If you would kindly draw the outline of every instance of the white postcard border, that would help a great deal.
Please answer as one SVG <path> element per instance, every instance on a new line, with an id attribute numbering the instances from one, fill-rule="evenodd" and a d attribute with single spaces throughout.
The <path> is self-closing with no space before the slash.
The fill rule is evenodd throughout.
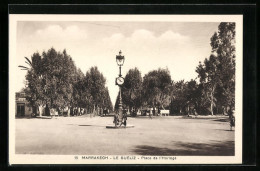
<path id="1" fill-rule="evenodd" d="M 242 164 L 242 117 L 243 113 L 242 109 L 243 87 L 243 55 L 243 15 L 52 15 L 46 14 L 42 15 L 30 14 L 10 14 L 9 17 L 9 164 L 84 164 Z M 83 159 L 81 154 L 77 156 L 73 155 L 27 155 L 15 154 L 15 77 L 15 67 L 17 67 L 16 58 L 16 36 L 17 22 L 19 21 L 125 21 L 146 22 L 151 21 L 174 22 L 236 22 L 236 74 L 235 101 L 236 119 L 235 142 L 235 156 L 164 156 L 167 157 L 176 157 L 176 159 L 163 160 L 161 159 L 148 160 L 142 159 L 130 160 L 118 160 L 112 159 L 117 156 L 108 156 L 108 160 L 94 159 Z M 122 155 L 118 155 L 119 159 Z M 135 156 L 140 158 L 143 156 Z M 155 156 L 159 158 L 160 156 Z"/>

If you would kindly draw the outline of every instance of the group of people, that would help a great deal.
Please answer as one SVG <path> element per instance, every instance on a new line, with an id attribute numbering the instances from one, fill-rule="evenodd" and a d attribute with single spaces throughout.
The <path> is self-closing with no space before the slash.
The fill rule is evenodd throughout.
<path id="1" fill-rule="evenodd" d="M 191 109 L 193 110 L 188 110 L 187 114 L 188 112 L 188 116 L 192 115 L 192 114 L 196 116 L 198 115 L 198 114 L 195 108 Z"/>
<path id="2" fill-rule="evenodd" d="M 86 113 L 86 109 L 82 108 L 73 108 L 73 110 L 71 114 L 74 116 L 84 115 L 82 114 Z"/>
<path id="3" fill-rule="evenodd" d="M 103 116 L 105 115 L 105 117 L 108 113 L 109 115 L 109 109 L 107 108 L 103 108 L 105 109 L 98 107 L 97 108 L 93 110 L 93 115 L 96 116 L 96 115 Z"/>
<path id="4" fill-rule="evenodd" d="M 160 114 L 160 110 L 156 108 L 148 108 L 144 110 L 142 110 L 140 111 L 141 115 L 147 116 L 148 115 L 149 117 L 153 117 L 151 116 Z"/>

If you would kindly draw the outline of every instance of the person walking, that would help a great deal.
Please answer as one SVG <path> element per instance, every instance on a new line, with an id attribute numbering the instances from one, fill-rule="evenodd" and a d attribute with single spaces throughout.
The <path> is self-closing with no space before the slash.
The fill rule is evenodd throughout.
<path id="1" fill-rule="evenodd" d="M 233 108 L 230 108 L 229 113 L 230 126 L 230 130 L 232 131 L 232 127 L 235 127 L 235 112 Z"/>
<path id="2" fill-rule="evenodd" d="M 152 119 L 152 108 L 150 108 L 149 114 L 149 118 Z"/>
<path id="3" fill-rule="evenodd" d="M 225 106 L 222 106 L 222 114 L 225 115 L 226 115 L 226 110 Z"/>
<path id="4" fill-rule="evenodd" d="M 195 108 L 194 109 L 194 115 L 197 116 L 198 114 Z"/>

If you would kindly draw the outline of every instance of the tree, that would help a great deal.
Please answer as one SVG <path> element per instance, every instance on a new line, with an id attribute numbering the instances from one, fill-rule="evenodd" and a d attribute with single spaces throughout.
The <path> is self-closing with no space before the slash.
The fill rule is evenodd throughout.
<path id="1" fill-rule="evenodd" d="M 159 108 L 164 108 L 169 106 L 171 99 L 171 87 L 172 83 L 170 73 L 168 69 L 161 69 L 159 68 L 158 70 L 154 70 L 145 75 L 143 81 L 143 96 L 142 100 L 148 105 L 153 107 L 157 106 Z"/>
<path id="2" fill-rule="evenodd" d="M 34 53 L 31 57 L 31 61 L 29 58 L 25 57 L 26 61 L 25 63 L 26 63 L 30 66 L 28 67 L 19 65 L 20 68 L 22 68 L 22 70 L 27 70 L 26 78 L 27 82 L 28 83 L 26 88 L 24 90 L 26 94 L 26 98 L 29 102 L 31 105 L 33 109 L 33 113 L 37 114 L 38 112 L 38 107 L 44 104 L 43 91 L 42 87 L 43 85 L 42 74 L 43 76 L 42 70 L 43 72 L 42 65 L 42 59 L 39 53 Z M 38 113 L 41 114 L 41 113 L 42 112 Z"/>
<path id="3" fill-rule="evenodd" d="M 74 107 L 78 108 L 82 108 L 86 107 L 87 104 L 86 99 L 86 93 L 88 93 L 88 92 L 84 84 L 85 75 L 84 74 L 80 69 L 77 69 L 76 75 L 75 75 L 73 83 L 72 81 L 73 87 L 73 91 L 70 106 L 71 113 L 73 111 Z"/>
<path id="4" fill-rule="evenodd" d="M 122 100 L 125 105 L 128 106 L 131 111 L 132 108 L 136 109 L 140 107 L 141 107 L 141 99 L 142 85 L 142 81 L 141 72 L 136 68 L 129 70 L 125 77 L 125 81 L 123 85 L 122 86 Z"/>
<path id="5" fill-rule="evenodd" d="M 186 92 L 187 100 L 188 101 L 190 105 L 192 105 L 196 108 L 198 108 L 199 104 L 198 105 L 199 101 L 200 95 L 199 87 L 196 81 L 192 79 L 188 82 L 187 83 L 187 88 Z"/>
<path id="6" fill-rule="evenodd" d="M 235 34 L 236 36 L 235 27 L 235 23 L 221 23 L 218 27 L 218 33 L 216 33 L 212 36 L 211 40 L 212 52 L 217 54 L 218 59 L 220 64 L 218 69 L 221 74 L 220 75 L 219 90 L 220 88 L 220 96 L 224 104 L 226 104 L 230 106 L 230 107 L 234 107 L 235 87 L 235 56 L 236 58 L 235 49 Z"/>
<path id="7" fill-rule="evenodd" d="M 76 67 L 72 59 L 66 52 L 66 50 L 63 51 L 63 53 L 58 52 L 53 48 L 52 48 L 46 52 L 43 52 L 42 56 L 43 56 L 42 62 L 43 66 L 43 77 L 44 83 L 45 83 L 43 88 L 44 90 L 44 96 L 46 103 L 47 110 L 49 108 L 57 108 L 57 109 L 61 108 L 62 110 L 65 108 L 70 107 L 72 98 L 73 88 L 73 82 L 75 81 L 76 71 Z"/>
<path id="8" fill-rule="evenodd" d="M 185 80 L 180 80 L 182 81 L 174 82 L 172 84 L 172 91 L 173 97 L 172 97 L 170 106 L 171 113 L 175 113 L 175 112 L 179 113 L 183 113 L 183 111 L 186 105 L 187 100 L 186 95 L 186 88 L 187 84 L 183 81 Z"/>
<path id="9" fill-rule="evenodd" d="M 56 109 L 59 111 L 63 111 L 64 109 L 68 109 L 68 115 L 69 113 L 69 108 L 73 109 L 74 107 L 81 108 L 87 106 L 89 112 L 97 107 L 112 109 L 112 103 L 110 98 L 108 89 L 105 85 L 106 81 L 102 73 L 99 72 L 97 67 L 93 67 L 84 75 L 81 70 L 76 67 L 70 55 L 67 54 L 66 49 L 62 52 L 57 52 L 53 47 L 46 52 L 44 51 L 40 57 L 40 53 L 34 53 L 31 58 L 31 60 L 25 56 L 26 62 L 29 66 L 19 66 L 23 70 L 27 70 L 26 78 L 28 85 L 26 89 L 27 98 L 33 107 L 45 107 L 46 115 L 50 114 L 50 108 Z M 33 111 L 37 114 L 37 108 Z"/>
<path id="10" fill-rule="evenodd" d="M 66 53 L 66 49 L 62 53 L 58 52 L 53 48 L 52 48 L 46 52 L 42 52 L 42 56 L 38 53 L 34 53 L 32 57 L 32 62 L 26 57 L 27 63 L 31 66 L 30 68 L 22 66 L 19 67 L 28 70 L 26 77 L 28 83 L 28 87 L 26 88 L 26 92 L 28 96 L 28 99 L 31 104 L 36 107 L 42 106 L 46 106 L 46 114 L 49 115 L 49 108 L 63 109 L 70 106 L 70 103 L 72 98 L 73 84 L 75 77 L 76 71 L 76 67 L 70 56 Z"/>
<path id="11" fill-rule="evenodd" d="M 103 97 L 104 101 L 104 107 L 110 110 L 113 110 L 113 107 L 111 99 L 109 93 L 107 86 L 105 89 L 104 98 Z"/>
<path id="12" fill-rule="evenodd" d="M 106 90 L 107 91 L 105 86 L 106 80 L 103 75 L 98 69 L 95 65 L 95 67 L 91 67 L 89 71 L 86 74 L 85 81 L 85 85 L 88 89 L 90 96 L 87 97 L 87 101 L 92 102 L 93 107 L 92 110 L 94 110 L 99 107 L 104 108 L 105 104 L 103 97 L 107 94 Z"/>
<path id="13" fill-rule="evenodd" d="M 213 116 L 214 112 L 213 110 L 216 104 L 216 97 L 215 99 L 216 88 L 219 82 L 219 76 L 220 74 L 217 68 L 219 64 L 219 62 L 216 56 L 212 54 L 209 58 L 209 59 L 206 58 L 203 65 L 200 63 L 196 70 L 197 74 L 198 72 L 198 76 L 200 79 L 200 83 L 202 84 L 203 88 L 203 94 L 204 98 L 208 100 L 210 103 L 210 111 Z"/>
<path id="14" fill-rule="evenodd" d="M 202 99 L 209 101 L 210 109 L 212 116 L 214 113 L 214 107 L 219 103 L 226 104 L 232 107 L 234 106 L 235 84 L 235 23 L 220 23 L 218 29 L 218 33 L 214 33 L 211 39 L 212 54 L 210 55 L 209 59 L 205 59 L 203 64 L 200 63 L 196 70 L 200 79 L 200 83 L 202 88 L 202 95 L 203 93 Z"/>

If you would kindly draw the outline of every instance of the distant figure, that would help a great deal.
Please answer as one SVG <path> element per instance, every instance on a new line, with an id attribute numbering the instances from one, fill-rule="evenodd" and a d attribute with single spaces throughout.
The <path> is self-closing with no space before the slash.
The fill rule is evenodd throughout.
<path id="1" fill-rule="evenodd" d="M 97 107 L 97 111 L 96 111 L 95 115 L 100 115 L 100 109 L 101 108 Z"/>
<path id="2" fill-rule="evenodd" d="M 130 115 L 130 110 L 128 109 L 127 108 L 126 114 L 129 115 Z M 131 110 L 131 111 L 132 111 L 133 110 Z"/>
<path id="3" fill-rule="evenodd" d="M 152 107 L 149 112 L 149 118 L 152 119 Z"/>
<path id="4" fill-rule="evenodd" d="M 115 125 L 116 128 L 117 126 L 119 121 L 119 117 L 117 112 L 114 116 L 114 118 L 113 122 Z"/>
<path id="5" fill-rule="evenodd" d="M 127 122 L 127 115 L 125 115 L 124 118 L 124 125 L 126 128 Z"/>
<path id="6" fill-rule="evenodd" d="M 84 108 L 81 108 L 80 113 L 80 115 L 83 115 L 84 113 Z"/>
<path id="7" fill-rule="evenodd" d="M 139 108 L 137 111 L 137 115 L 141 115 L 141 110 Z"/>
<path id="8" fill-rule="evenodd" d="M 186 112 L 188 117 L 190 117 L 190 111 L 189 104 L 186 108 Z"/>
<path id="9" fill-rule="evenodd" d="M 106 117 L 107 112 L 107 108 L 104 108 L 103 113 Z"/>
<path id="10" fill-rule="evenodd" d="M 77 109 L 75 107 L 73 110 L 73 114 L 74 116 L 77 115 Z"/>
<path id="11" fill-rule="evenodd" d="M 194 109 L 194 115 L 197 116 L 198 114 L 195 108 Z"/>
<path id="12" fill-rule="evenodd" d="M 120 125 L 121 127 L 122 123 L 126 128 L 127 120 L 126 122 L 127 118 L 127 114 L 125 113 L 124 112 L 122 121 Z"/>
<path id="13" fill-rule="evenodd" d="M 235 127 L 235 112 L 233 108 L 230 108 L 229 113 L 230 126 L 230 130 L 232 130 L 232 127 Z"/>
<path id="14" fill-rule="evenodd" d="M 96 109 L 94 108 L 92 113 L 90 115 L 91 119 L 93 117 L 95 117 L 96 113 Z"/>
<path id="15" fill-rule="evenodd" d="M 223 115 L 226 115 L 226 109 L 223 105 L 222 108 Z"/>

